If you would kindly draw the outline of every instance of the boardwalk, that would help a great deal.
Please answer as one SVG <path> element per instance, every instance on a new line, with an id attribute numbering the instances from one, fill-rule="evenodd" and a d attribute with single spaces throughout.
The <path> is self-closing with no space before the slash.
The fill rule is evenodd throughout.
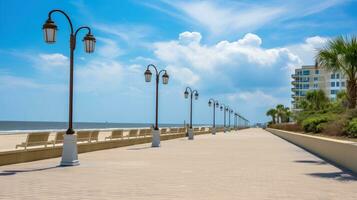
<path id="1" fill-rule="evenodd" d="M 55 166 L 59 163 L 59 159 L 54 159 L 0 167 L 0 199 L 144 199 L 214 199 L 218 200 L 225 199 L 325 199 L 357 199 L 357 179 L 311 154 L 271 134 L 260 129 L 249 129 L 237 133 L 197 136 L 194 141 L 179 139 L 162 142 L 162 147 L 153 149 L 147 144 L 94 152 L 80 155 L 81 166 L 75 167 L 60 168 Z"/>

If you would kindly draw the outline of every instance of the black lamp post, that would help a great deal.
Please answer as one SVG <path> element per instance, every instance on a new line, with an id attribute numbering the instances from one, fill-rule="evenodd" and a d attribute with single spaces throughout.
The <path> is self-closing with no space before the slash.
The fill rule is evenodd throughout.
<path id="1" fill-rule="evenodd" d="M 236 131 L 237 127 L 237 118 L 238 114 L 236 113 L 234 113 L 234 128 Z"/>
<path id="2" fill-rule="evenodd" d="M 220 110 L 224 112 L 224 132 L 226 132 L 226 112 L 228 111 L 229 107 L 224 104 L 221 104 L 220 109 Z"/>
<path id="3" fill-rule="evenodd" d="M 162 70 L 158 71 L 156 66 L 152 64 L 149 64 L 144 74 L 145 76 L 145 81 L 147 82 L 151 82 L 152 73 L 149 68 L 151 67 L 154 68 L 156 77 L 156 101 L 155 106 L 156 104 L 155 124 L 153 132 L 152 143 L 152 147 L 159 147 L 160 145 L 160 134 L 158 124 L 158 95 L 160 75 L 161 73 L 165 73 L 162 76 L 162 81 L 164 85 L 168 84 L 169 76 L 166 70 Z"/>
<path id="4" fill-rule="evenodd" d="M 193 139 L 192 122 L 192 111 L 193 97 L 194 95 L 195 100 L 197 100 L 199 96 L 199 94 L 197 90 L 193 90 L 189 87 L 186 87 L 184 94 L 184 97 L 187 99 L 189 96 L 190 94 L 190 123 L 188 133 L 188 137 L 191 141 Z"/>
<path id="5" fill-rule="evenodd" d="M 83 39 L 85 50 L 85 52 L 89 53 L 93 53 L 95 48 L 96 39 L 94 37 L 91 33 L 91 29 L 87 26 L 82 26 L 74 30 L 72 23 L 68 15 L 64 11 L 60 10 L 53 10 L 48 13 L 48 18 L 43 26 L 43 30 L 45 42 L 51 44 L 55 43 L 56 41 L 57 26 L 52 19 L 52 14 L 56 12 L 64 15 L 69 22 L 70 30 L 70 67 L 69 102 L 69 119 L 68 128 L 66 132 L 66 137 L 64 139 L 62 158 L 61 165 L 70 165 L 70 166 L 79 164 L 77 153 L 76 136 L 73 136 L 75 132 L 74 133 L 73 126 L 73 84 L 74 62 L 74 52 L 76 45 L 76 39 L 77 35 L 80 30 L 85 29 L 88 31 Z"/>
<path id="6" fill-rule="evenodd" d="M 214 136 L 216 133 L 215 118 L 215 111 L 217 107 L 218 109 L 219 105 L 218 101 L 211 98 L 212 99 L 209 99 L 208 105 L 213 107 L 213 120 L 212 133 Z M 213 103 L 213 106 L 212 105 Z"/>
<path id="7" fill-rule="evenodd" d="M 229 132 L 231 129 L 231 113 L 233 113 L 233 110 L 232 109 L 228 109 L 229 115 L 229 123 L 228 128 L 229 126 Z"/>
<path id="8" fill-rule="evenodd" d="M 242 128 L 242 117 L 239 113 L 238 115 L 238 127 L 239 129 Z"/>

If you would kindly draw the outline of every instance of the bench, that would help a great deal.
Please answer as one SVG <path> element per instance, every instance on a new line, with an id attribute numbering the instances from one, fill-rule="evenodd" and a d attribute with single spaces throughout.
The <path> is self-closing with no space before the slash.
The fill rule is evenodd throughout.
<path id="1" fill-rule="evenodd" d="M 77 134 L 77 142 L 90 142 L 91 138 L 91 131 L 78 131 Z"/>
<path id="2" fill-rule="evenodd" d="M 150 128 L 148 129 L 146 129 L 146 136 L 151 137 L 152 135 L 152 129 Z"/>
<path id="3" fill-rule="evenodd" d="M 151 133 L 151 129 L 141 129 L 140 128 L 138 137 L 144 137 L 149 135 L 150 137 Z"/>
<path id="4" fill-rule="evenodd" d="M 123 130 L 121 129 L 117 130 L 114 130 L 112 131 L 110 136 L 105 137 L 105 140 L 110 139 L 108 140 L 117 139 L 123 139 Z"/>
<path id="5" fill-rule="evenodd" d="M 168 134 L 167 129 L 168 128 L 162 128 L 161 130 L 161 134 L 164 135 L 164 134 Z"/>
<path id="6" fill-rule="evenodd" d="M 173 134 L 179 133 L 178 132 L 178 128 L 170 128 L 170 132 L 168 133 Z"/>
<path id="7" fill-rule="evenodd" d="M 97 143 L 98 141 L 99 131 L 91 131 L 90 136 L 90 142 L 96 141 Z"/>
<path id="8" fill-rule="evenodd" d="M 53 146 L 55 146 L 57 144 L 62 144 L 64 140 L 64 135 L 67 133 L 64 131 L 60 131 L 62 132 L 57 132 L 55 136 L 55 138 L 53 142 Z"/>
<path id="9" fill-rule="evenodd" d="M 24 142 L 15 146 L 16 150 L 19 147 L 24 147 L 25 151 L 27 148 L 27 147 L 34 146 L 44 145 L 46 148 L 48 144 L 53 144 L 53 142 L 49 141 L 48 140 L 50 133 L 51 132 L 38 132 L 36 133 L 29 133 L 27 136 L 26 142 Z"/>
<path id="10" fill-rule="evenodd" d="M 186 133 L 186 128 L 179 128 L 178 132 L 181 133 Z"/>
<path id="11" fill-rule="evenodd" d="M 132 137 L 136 137 L 134 138 L 138 137 L 138 129 L 130 129 L 128 135 L 128 139 Z"/>

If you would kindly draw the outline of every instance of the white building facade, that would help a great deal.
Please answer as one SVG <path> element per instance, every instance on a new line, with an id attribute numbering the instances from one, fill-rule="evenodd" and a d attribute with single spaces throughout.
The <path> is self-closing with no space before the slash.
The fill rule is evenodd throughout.
<path id="1" fill-rule="evenodd" d="M 292 109 L 298 109 L 298 102 L 300 98 L 305 98 L 307 91 L 312 90 L 317 90 L 321 89 L 325 92 L 326 96 L 333 100 L 336 98 L 337 93 L 342 90 L 346 90 L 346 80 L 344 75 L 340 72 L 331 72 L 321 68 L 321 67 L 313 65 L 305 65 L 300 68 L 296 69 L 294 74 L 292 74 L 293 81 L 292 82 L 292 100 L 291 105 L 292 103 Z"/>

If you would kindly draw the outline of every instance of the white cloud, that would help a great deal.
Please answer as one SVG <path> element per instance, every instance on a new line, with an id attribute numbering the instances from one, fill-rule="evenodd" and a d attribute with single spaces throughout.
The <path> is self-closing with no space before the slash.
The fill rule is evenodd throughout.
<path id="1" fill-rule="evenodd" d="M 86 67 L 82 67 L 76 70 L 76 79 L 78 83 L 79 90 L 86 92 L 94 92 L 94 93 L 102 91 L 112 91 L 120 86 L 120 82 L 122 78 L 123 74 L 122 64 L 112 60 L 96 59 L 91 61 L 84 66 Z"/>
<path id="2" fill-rule="evenodd" d="M 61 69 L 69 65 L 69 59 L 68 57 L 63 55 L 64 54 L 57 53 L 49 54 L 42 53 L 38 54 L 38 57 L 34 56 L 33 59 L 35 62 L 37 67 L 41 69 L 42 70 L 48 70 Z"/>
<path id="3" fill-rule="evenodd" d="M 124 41 L 129 45 L 140 45 L 147 36 L 153 32 L 153 28 L 149 26 L 144 25 L 140 25 L 128 24 L 129 25 L 122 24 L 116 25 L 112 24 L 108 24 L 96 23 L 97 24 L 94 24 L 95 29 L 96 29 L 107 34 L 117 37 Z"/>
<path id="4" fill-rule="evenodd" d="M 250 104 L 251 107 L 259 107 L 274 106 L 279 103 L 279 100 L 275 97 L 266 93 L 265 93 L 260 90 L 255 90 L 257 91 L 247 91 L 239 92 L 231 94 L 228 95 L 228 100 L 232 102 L 238 101 L 242 101 Z"/>
<path id="5" fill-rule="evenodd" d="M 198 75 L 193 72 L 188 68 L 184 67 L 181 67 L 171 66 L 170 65 L 166 68 L 171 78 L 171 79 L 176 80 L 180 83 L 184 85 L 191 85 L 191 86 L 197 83 L 199 80 L 200 79 Z"/>
<path id="6" fill-rule="evenodd" d="M 199 44 L 202 38 L 201 34 L 197 32 L 191 32 L 185 31 L 187 32 L 180 33 L 179 36 L 179 40 L 182 44 L 186 45 L 193 44 Z"/>
<path id="7" fill-rule="evenodd" d="M 252 46 L 259 47 L 262 43 L 262 42 L 261 38 L 254 34 L 250 33 L 246 34 L 243 39 L 238 40 L 238 43 L 241 45 Z"/>
<path id="8" fill-rule="evenodd" d="M 108 58 L 115 58 L 123 54 L 123 52 L 119 47 L 118 45 L 114 40 L 106 38 L 98 37 L 97 36 L 97 40 L 102 44 L 97 47 L 98 53 L 100 56 Z"/>
<path id="9" fill-rule="evenodd" d="M 142 3 L 143 5 L 169 15 L 183 21 L 202 27 L 215 37 L 221 38 L 225 36 L 231 36 L 241 32 L 249 32 L 257 30 L 269 24 L 275 24 L 288 22 L 289 20 L 296 19 L 322 12 L 330 8 L 346 2 L 346 0 L 310 0 L 308 7 L 299 0 L 283 1 L 266 1 L 257 3 L 253 1 L 235 1 L 231 0 L 219 1 L 175 1 L 161 0 L 160 2 L 152 3 Z"/>
<path id="10" fill-rule="evenodd" d="M 25 88 L 39 88 L 42 86 L 33 80 L 28 78 L 21 77 L 8 75 L 0 75 L 0 88 L 16 88 L 20 87 Z"/>
<path id="11" fill-rule="evenodd" d="M 239 73 L 239 79 L 245 79 L 251 75 L 251 83 L 258 82 L 262 83 L 271 81 L 276 82 L 280 80 L 275 80 L 271 77 L 265 78 L 265 80 L 257 80 L 268 75 L 276 73 L 281 74 L 283 80 L 289 80 L 284 76 L 289 77 L 288 73 L 295 67 L 299 66 L 301 63 L 300 59 L 286 48 L 274 48 L 266 49 L 261 47 L 262 41 L 260 37 L 251 33 L 246 34 L 243 38 L 232 42 L 226 41 L 222 41 L 210 46 L 198 43 L 201 39 L 201 34 L 185 32 L 180 35 L 179 40 L 155 43 L 155 54 L 158 60 L 167 65 L 178 72 L 182 68 L 186 73 L 187 78 L 181 78 L 181 80 L 190 80 L 190 84 L 200 82 L 204 85 L 208 81 L 229 81 L 225 84 L 236 83 L 242 81 L 236 78 Z M 190 73 L 195 74 L 195 77 L 189 76 Z M 195 41 L 194 45 L 189 41 Z M 241 77 L 244 72 L 244 78 Z"/>
<path id="12" fill-rule="evenodd" d="M 275 19 L 283 12 L 283 8 L 273 7 L 253 7 L 242 4 L 236 5 L 238 4 L 226 3 L 225 5 L 212 2 L 202 1 L 196 1 L 184 2 L 180 2 L 168 3 L 198 23 L 202 25 L 208 29 L 213 35 L 224 35 L 238 31 L 251 31 L 265 23 L 271 20 Z"/>
<path id="13" fill-rule="evenodd" d="M 287 47 L 289 50 L 300 58 L 302 62 L 302 64 L 307 65 L 314 64 L 315 62 L 315 56 L 317 52 L 318 49 L 323 47 L 329 39 L 330 38 L 318 36 L 312 36 L 314 37 L 309 37 L 305 39 L 304 43 L 291 45 Z"/>

